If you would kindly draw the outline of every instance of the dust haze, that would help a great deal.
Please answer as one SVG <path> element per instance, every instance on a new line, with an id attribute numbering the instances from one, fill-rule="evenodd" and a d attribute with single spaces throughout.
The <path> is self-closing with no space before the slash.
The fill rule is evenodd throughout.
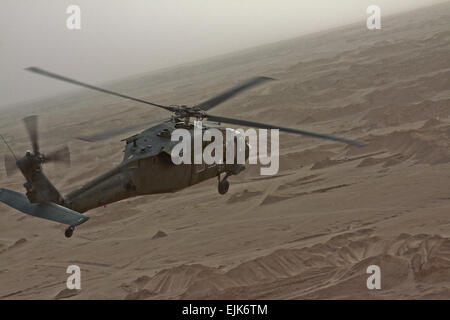
<path id="1" fill-rule="evenodd" d="M 373 3 L 382 7 L 382 15 L 388 15 L 426 5 L 439 2 L 428 0 L 377 1 L 355 0 L 336 1 L 332 0 L 304 1 L 290 0 L 275 1 L 271 0 L 155 0 L 149 1 L 139 0 L 127 1 L 95 0 L 62 1 L 40 0 L 36 1 L 6 0 L 0 2 L 0 107 L 41 97 L 54 95 L 71 87 L 27 74 L 22 68 L 35 65 L 93 82 L 102 82 L 239 50 L 262 44 L 281 40 L 353 22 L 360 22 L 363 26 L 367 17 L 366 8 Z M 75 31 L 66 29 L 66 9 L 71 3 L 81 7 L 81 30 Z"/>

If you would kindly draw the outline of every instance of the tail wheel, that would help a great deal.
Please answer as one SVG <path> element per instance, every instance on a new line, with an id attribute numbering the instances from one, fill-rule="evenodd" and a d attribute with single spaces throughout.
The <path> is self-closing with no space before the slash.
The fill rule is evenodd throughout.
<path id="1" fill-rule="evenodd" d="M 65 236 L 66 238 L 70 238 L 73 235 L 74 227 L 71 226 L 69 227 L 65 230 Z"/>

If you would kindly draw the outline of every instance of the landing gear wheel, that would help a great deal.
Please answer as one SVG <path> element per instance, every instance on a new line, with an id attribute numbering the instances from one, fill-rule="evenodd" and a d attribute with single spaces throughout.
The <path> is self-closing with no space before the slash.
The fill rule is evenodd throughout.
<path id="1" fill-rule="evenodd" d="M 65 230 L 65 236 L 66 238 L 70 238 L 73 235 L 74 227 L 71 226 L 69 227 Z"/>
<path id="2" fill-rule="evenodd" d="M 228 181 L 229 180 L 223 179 L 225 180 L 220 181 L 218 185 L 218 190 L 219 194 L 223 195 L 227 193 L 230 185 Z"/>

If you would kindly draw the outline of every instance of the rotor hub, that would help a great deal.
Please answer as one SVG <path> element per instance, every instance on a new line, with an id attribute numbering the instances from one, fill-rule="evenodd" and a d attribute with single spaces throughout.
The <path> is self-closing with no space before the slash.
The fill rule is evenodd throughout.
<path id="1" fill-rule="evenodd" d="M 202 120 L 203 119 L 207 116 L 205 112 L 196 106 L 192 107 L 184 105 L 180 105 L 182 106 L 170 106 L 175 109 L 174 114 L 174 118 L 182 120 L 184 119 L 195 118 Z"/>

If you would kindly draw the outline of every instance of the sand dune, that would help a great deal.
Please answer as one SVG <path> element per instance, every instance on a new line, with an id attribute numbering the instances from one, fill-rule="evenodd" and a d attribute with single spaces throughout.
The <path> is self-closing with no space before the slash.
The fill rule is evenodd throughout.
<path id="1" fill-rule="evenodd" d="M 284 134 L 280 135 L 280 174 L 273 177 L 260 177 L 258 166 L 249 167 L 243 174 L 231 178 L 230 192 L 224 196 L 218 195 L 215 179 L 177 193 L 128 199 L 87 213 L 92 218 L 77 230 L 72 239 L 63 238 L 63 226 L 29 217 L 0 204 L 0 299 L 36 298 L 41 299 L 317 299 L 405 299 L 450 299 L 450 175 L 450 3 L 384 19 L 382 31 L 368 32 L 363 23 L 286 41 L 175 68 L 124 79 L 109 86 L 125 93 L 161 103 L 191 104 L 201 101 L 242 80 L 255 75 L 272 76 L 278 80 L 230 100 L 214 110 L 215 114 L 271 123 L 360 139 L 370 143 L 364 148 L 349 147 L 341 144 Z M 49 166 L 44 167 L 49 177 L 64 194 L 121 162 L 124 136 L 101 143 L 88 143 L 76 140 L 78 136 L 117 126 L 166 117 L 166 112 L 100 94 L 81 91 L 74 94 L 44 100 L 7 113 L 0 118 L 1 130 L 17 152 L 30 148 L 20 118 L 32 113 L 40 114 L 42 146 L 45 151 L 69 142 L 73 164 L 70 170 Z M 74 292 L 65 291 L 66 269 L 69 264 L 78 264 L 82 271 L 82 290 Z M 374 264 L 381 267 L 382 290 L 368 290 L 366 268 Z M 1 186 L 22 191 L 23 177 L 8 178 L 0 165 Z"/>

